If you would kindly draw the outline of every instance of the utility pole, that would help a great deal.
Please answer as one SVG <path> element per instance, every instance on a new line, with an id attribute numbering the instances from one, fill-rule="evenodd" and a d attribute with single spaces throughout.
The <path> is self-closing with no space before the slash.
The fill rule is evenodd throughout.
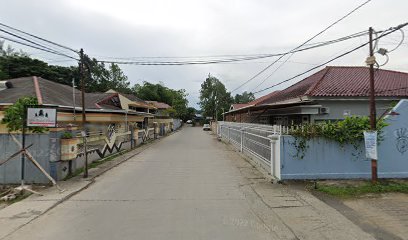
<path id="1" fill-rule="evenodd" d="M 369 29 L 369 59 L 368 57 L 367 61 L 369 64 L 370 89 L 369 101 L 370 103 L 370 129 L 373 131 L 377 130 L 376 129 L 376 112 L 375 93 L 374 72 L 374 65 L 375 61 L 373 45 L 373 29 L 371 26 Z M 376 183 L 378 178 L 377 173 L 377 160 L 375 159 L 371 159 L 371 179 L 372 183 Z"/>
<path id="2" fill-rule="evenodd" d="M 87 151 L 86 132 L 86 126 L 85 128 L 86 121 L 85 102 L 85 88 L 84 69 L 84 52 L 82 48 L 81 47 L 80 54 L 80 59 L 79 68 L 81 83 L 81 95 L 82 115 L 82 130 L 83 144 L 84 154 L 85 160 L 84 173 L 83 177 L 86 178 L 88 177 L 88 160 Z"/>
<path id="3" fill-rule="evenodd" d="M 72 79 L 73 96 L 73 119 L 75 123 L 76 120 L 76 108 L 75 89 L 76 85 L 75 87 L 75 78 Z"/>

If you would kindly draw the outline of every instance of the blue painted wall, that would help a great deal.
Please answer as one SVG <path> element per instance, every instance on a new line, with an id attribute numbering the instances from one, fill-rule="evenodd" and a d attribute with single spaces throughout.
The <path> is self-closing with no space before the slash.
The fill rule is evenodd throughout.
<path id="1" fill-rule="evenodd" d="M 314 139 L 308 142 L 308 147 L 304 153 L 303 158 L 296 157 L 297 151 L 293 143 L 295 139 L 291 136 L 282 136 L 281 141 L 281 179 L 333 179 L 356 178 L 370 178 L 371 172 L 370 161 L 365 158 L 364 146 L 362 142 L 357 151 L 352 145 L 341 146 L 335 142 L 322 139 Z M 378 153 L 379 157 L 378 166 L 379 177 L 384 178 L 408 178 L 408 100 L 403 100 L 392 110 L 399 115 L 390 115 L 386 117 L 386 122 L 391 124 L 384 128 L 384 141 L 381 142 L 378 148 Z"/>
<path id="2" fill-rule="evenodd" d="M 391 176 L 408 178 L 408 100 L 401 100 L 392 111 L 397 115 L 389 115 L 386 117 L 386 121 L 389 125 L 384 129 L 384 133 L 385 141 L 381 143 L 378 149 L 379 159 L 379 163 L 378 169 L 380 173 L 386 173 Z"/>

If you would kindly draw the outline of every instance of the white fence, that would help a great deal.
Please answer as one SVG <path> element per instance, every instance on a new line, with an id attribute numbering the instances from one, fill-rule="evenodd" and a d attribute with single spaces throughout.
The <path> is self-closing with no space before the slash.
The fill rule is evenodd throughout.
<path id="1" fill-rule="evenodd" d="M 286 134 L 290 129 L 281 126 L 277 126 L 254 124 L 227 122 L 218 122 L 217 129 L 217 133 L 218 137 L 225 141 L 230 143 L 241 152 L 256 160 L 260 160 L 260 165 L 264 166 L 269 173 L 279 179 L 280 177 L 280 153 L 279 146 L 275 144 L 281 134 Z"/>

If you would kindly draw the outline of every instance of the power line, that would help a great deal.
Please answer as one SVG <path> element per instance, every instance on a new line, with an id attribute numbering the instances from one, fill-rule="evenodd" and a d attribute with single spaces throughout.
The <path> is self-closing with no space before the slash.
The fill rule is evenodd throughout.
<path id="1" fill-rule="evenodd" d="M 43 49 L 47 49 L 49 51 L 54 53 L 58 53 L 62 54 L 64 53 L 61 53 L 53 49 L 38 43 L 23 37 L 18 35 L 5 30 L 0 28 L 0 31 L 12 36 L 18 38 L 27 42 L 31 44 L 33 44 Z"/>
<path id="2" fill-rule="evenodd" d="M 354 48 L 325 62 L 321 64 L 296 75 L 290 78 L 283 81 L 277 83 L 269 87 L 263 89 L 256 92 L 254 92 L 254 94 L 262 92 L 270 89 L 277 86 L 294 79 L 296 78 L 312 71 L 328 64 L 329 63 L 334 61 L 355 51 L 369 44 L 371 42 L 367 42 Z M 382 38 L 408 25 L 408 23 L 405 23 L 393 28 L 391 28 L 387 31 L 385 31 L 379 36 L 372 40 L 377 41 Z"/>
<path id="3" fill-rule="evenodd" d="M 74 49 L 63 45 L 49 40 L 43 38 L 26 32 L 13 27 L 7 25 L 0 22 L 0 26 L 6 27 L 13 30 L 27 35 L 38 39 L 43 41 L 57 46 L 74 52 L 77 53 L 79 53 L 79 51 L 75 50 Z"/>
<path id="4" fill-rule="evenodd" d="M 282 67 L 294 54 L 295 53 L 291 53 L 291 55 L 282 62 L 272 73 L 267 76 L 254 88 L 250 91 L 252 92 L 262 85 L 267 79 L 268 79 Z M 348 39 L 358 37 L 358 38 L 362 36 L 366 35 L 369 33 L 366 31 L 361 31 L 363 32 L 356 33 L 346 37 L 340 38 L 336 40 L 331 40 L 334 41 L 340 41 L 344 39 Z M 318 42 L 320 43 L 308 44 L 305 45 L 311 45 L 325 43 L 323 42 Z M 315 64 L 313 65 L 317 65 L 319 64 Z M 278 62 L 280 61 L 275 61 Z"/>
<path id="5" fill-rule="evenodd" d="M 75 58 L 65 54 L 58 52 L 46 49 L 33 45 L 23 42 L 17 40 L 4 36 L 0 36 L 0 38 L 2 38 L 15 43 L 19 44 L 36 49 L 46 52 L 62 56 L 73 59 L 78 61 L 79 60 Z"/>
<path id="6" fill-rule="evenodd" d="M 312 40 L 326 31 L 341 21 L 346 18 L 353 13 L 365 5 L 372 1 L 373 0 L 367 0 L 339 19 L 337 20 L 321 31 L 301 44 L 285 54 L 285 55 L 291 53 L 295 50 L 299 49 L 300 48 Z M 232 92 L 236 91 L 237 90 L 251 81 L 260 75 L 272 66 L 278 61 L 283 58 L 284 55 L 283 55 L 276 60 L 249 79 L 239 86 L 231 91 Z"/>
<path id="7" fill-rule="evenodd" d="M 270 54 L 256 55 L 245 55 L 248 57 L 231 58 L 219 59 L 201 60 L 179 61 L 118 61 L 102 60 L 98 60 L 98 62 L 105 63 L 125 64 L 138 65 L 188 65 L 209 64 L 228 63 L 253 60 L 281 56 L 286 56 L 287 52 L 283 53 Z M 312 44 L 309 47 L 299 48 L 296 50 L 292 51 L 292 53 L 305 51 L 325 46 L 339 42 L 362 36 L 367 34 L 367 31 L 360 32 L 343 37 L 337 39 L 331 40 L 324 42 Z"/>
<path id="8" fill-rule="evenodd" d="M 262 85 L 265 81 L 281 68 L 294 54 L 293 52 L 292 54 L 283 61 L 282 62 L 274 71 L 262 80 L 262 82 L 261 82 L 254 88 L 249 92 L 252 92 Z M 279 60 L 275 61 L 276 62 L 280 61 Z"/>

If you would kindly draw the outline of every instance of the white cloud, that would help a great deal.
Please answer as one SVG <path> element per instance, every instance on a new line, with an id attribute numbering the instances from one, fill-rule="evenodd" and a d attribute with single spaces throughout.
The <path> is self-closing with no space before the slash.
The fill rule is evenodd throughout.
<path id="1" fill-rule="evenodd" d="M 58 42 L 77 48 L 83 47 L 87 53 L 96 56 L 136 57 L 141 56 L 185 56 L 266 53 L 280 52 L 293 48 L 318 32 L 364 1 L 346 0 L 327 1 L 321 0 L 297 1 L 293 0 L 281 1 L 259 0 L 255 1 L 243 0 L 234 0 L 220 1 L 214 0 L 200 1 L 196 0 L 168 1 L 164 0 L 112 1 L 89 0 L 85 1 L 75 0 L 56 1 L 46 0 L 29 1 L 17 0 L 12 1 L 0 0 L 1 6 L 7 6 L 7 11 L 2 11 L 0 21 Z M 209 72 L 218 77 L 231 90 L 254 75 L 274 59 L 267 59 L 247 63 L 173 67 L 131 66 L 122 66 L 132 84 L 143 80 L 155 82 L 161 81 L 173 88 L 185 88 L 190 94 L 190 101 L 194 106 L 198 102 L 197 91 Z M 406 21 L 407 1 L 374 0 L 319 37 L 314 41 L 324 41 L 364 30 L 371 26 L 377 29 L 384 29 Z M 362 43 L 368 39 L 361 38 L 313 51 L 297 54 L 262 85 L 264 87 L 290 77 L 336 55 Z M 404 71 L 408 71 L 406 57 L 408 48 L 406 43 L 390 55 L 390 61 L 385 68 Z M 362 49 L 330 65 L 363 65 L 368 49 Z M 379 43 L 390 48 L 401 38 L 398 32 Z M 251 90 L 266 76 L 273 71 L 274 66 L 263 75 L 239 90 Z M 28 50 L 48 59 L 62 59 L 59 57 L 39 54 L 37 50 Z M 284 87 L 296 81 L 280 86 Z"/>

